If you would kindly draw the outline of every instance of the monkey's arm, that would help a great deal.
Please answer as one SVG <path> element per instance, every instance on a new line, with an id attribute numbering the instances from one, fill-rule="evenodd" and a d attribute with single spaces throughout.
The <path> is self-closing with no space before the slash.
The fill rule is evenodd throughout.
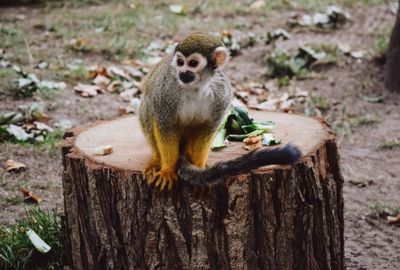
<path id="1" fill-rule="evenodd" d="M 155 176 L 150 183 L 150 184 L 154 182 L 156 187 L 160 187 L 160 190 L 163 190 L 168 184 L 168 189 L 171 190 L 175 181 L 176 181 L 178 177 L 176 172 L 177 164 L 179 157 L 179 153 L 180 135 L 171 129 L 166 133 L 161 131 L 160 127 L 158 125 L 156 120 L 154 120 L 153 125 L 154 132 L 154 136 L 158 151 L 160 155 L 161 161 L 161 169 Z"/>

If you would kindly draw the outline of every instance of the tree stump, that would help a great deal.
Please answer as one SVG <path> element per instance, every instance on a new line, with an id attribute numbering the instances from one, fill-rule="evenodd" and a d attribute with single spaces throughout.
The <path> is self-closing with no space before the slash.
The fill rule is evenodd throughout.
<path id="1" fill-rule="evenodd" d="M 388 90 L 396 92 L 400 92 L 400 0 L 399 1 L 399 6 L 396 18 L 396 21 L 394 26 L 392 32 L 388 49 L 386 55 L 386 59 L 387 63 L 385 81 L 385 85 Z"/>
<path id="2" fill-rule="evenodd" d="M 232 177 L 226 184 L 213 186 L 207 194 L 201 197 L 194 195 L 191 187 L 180 182 L 170 194 L 160 193 L 147 185 L 141 173 L 144 164 L 150 157 L 150 150 L 141 131 L 137 117 L 133 116 L 98 123 L 88 129 L 69 133 L 63 143 L 63 181 L 66 223 L 66 246 L 65 251 L 67 263 L 74 269 L 324 269 L 344 269 L 343 208 L 342 188 L 343 182 L 339 166 L 339 158 L 335 138 L 327 124 L 322 120 L 291 114 L 253 111 L 249 114 L 257 120 L 274 120 L 277 124 L 273 132 L 283 143 L 292 142 L 299 146 L 305 156 L 294 166 L 266 166 L 242 175 Z M 243 143 L 233 143 L 229 147 L 210 155 L 209 164 L 244 154 Z M 94 156 L 94 147 L 110 144 L 114 146 L 114 152 L 106 156 Z"/>

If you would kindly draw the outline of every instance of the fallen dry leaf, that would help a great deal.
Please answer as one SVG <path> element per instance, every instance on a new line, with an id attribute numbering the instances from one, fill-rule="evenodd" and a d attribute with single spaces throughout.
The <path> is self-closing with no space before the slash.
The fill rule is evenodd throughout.
<path id="1" fill-rule="evenodd" d="M 108 76 L 112 78 L 116 76 L 118 76 L 127 80 L 130 80 L 130 78 L 128 74 L 122 69 L 116 66 L 111 66 L 107 68 L 107 72 Z"/>
<path id="2" fill-rule="evenodd" d="M 174 4 L 173 4 L 169 5 L 169 7 L 170 12 L 171 12 L 175 14 L 182 15 L 186 15 L 188 11 L 186 6 L 184 5 Z"/>
<path id="3" fill-rule="evenodd" d="M 241 100 L 237 98 L 234 98 L 233 102 L 232 100 L 232 106 L 240 107 L 245 108 L 247 108 L 246 104 L 241 101 Z"/>
<path id="4" fill-rule="evenodd" d="M 41 122 L 48 122 L 50 118 L 47 114 L 43 113 L 42 113 L 37 116 L 35 116 L 35 119 Z"/>
<path id="5" fill-rule="evenodd" d="M 25 200 L 30 200 L 35 203 L 38 204 L 43 200 L 40 196 L 24 188 L 21 188 L 21 191 L 25 197 Z"/>
<path id="6" fill-rule="evenodd" d="M 257 96 L 251 95 L 247 98 L 247 105 L 251 108 L 256 108 L 258 106 L 259 102 L 259 100 Z"/>
<path id="7" fill-rule="evenodd" d="M 103 91 L 101 87 L 97 85 L 81 84 L 80 82 L 78 85 L 74 87 L 74 90 L 78 93 L 83 97 L 93 97 L 97 95 L 98 93 L 102 93 Z"/>
<path id="8" fill-rule="evenodd" d="M 94 78 L 93 83 L 104 88 L 112 81 L 107 77 L 102 75 L 98 75 Z"/>
<path id="9" fill-rule="evenodd" d="M 248 7 L 251 9 L 256 11 L 261 9 L 266 6 L 265 0 L 258 0 L 254 2 Z"/>
<path id="10" fill-rule="evenodd" d="M 235 93 L 237 97 L 241 98 L 242 100 L 246 100 L 249 94 L 247 91 L 236 91 Z"/>
<path id="11" fill-rule="evenodd" d="M 351 51 L 351 46 L 349 44 L 345 43 L 338 43 L 338 45 L 337 46 L 340 51 L 345 54 L 349 54 Z"/>
<path id="12" fill-rule="evenodd" d="M 26 165 L 20 162 L 15 161 L 11 159 L 8 159 L 5 164 L 5 168 L 7 172 L 18 172 L 26 169 Z"/>
<path id="13" fill-rule="evenodd" d="M 134 78 L 139 79 L 143 78 L 145 74 L 137 68 L 129 66 L 125 66 L 124 68 L 129 74 L 131 76 Z"/>
<path id="14" fill-rule="evenodd" d="M 280 103 L 280 100 L 276 98 L 272 99 L 268 99 L 267 101 L 260 103 L 253 107 L 253 105 L 249 107 L 252 108 L 260 110 L 264 110 L 273 111 L 277 109 L 278 107 L 278 103 Z"/>
<path id="15" fill-rule="evenodd" d="M 118 109 L 118 115 L 122 116 L 130 114 L 133 114 L 134 113 L 134 109 L 130 106 L 125 106 L 127 107 L 120 106 Z"/>
<path id="16" fill-rule="evenodd" d="M 351 56 L 356 59 L 362 59 L 364 57 L 365 53 L 364 51 L 360 50 L 358 51 L 354 51 L 350 53 Z"/>
<path id="17" fill-rule="evenodd" d="M 138 88 L 131 88 L 129 89 L 128 89 L 120 93 L 120 97 L 121 97 L 123 101 L 128 102 L 137 94 L 138 94 L 139 90 Z"/>
<path id="18" fill-rule="evenodd" d="M 82 47 L 88 44 L 88 41 L 87 40 L 79 39 L 72 39 L 69 41 L 69 45 L 73 47 L 78 47 L 76 48 Z"/>
<path id="19" fill-rule="evenodd" d="M 119 92 L 123 87 L 123 83 L 120 81 L 116 81 L 118 80 L 111 82 L 107 87 L 106 89 L 107 91 L 112 93 L 113 92 Z"/>
<path id="20" fill-rule="evenodd" d="M 392 225 L 395 224 L 400 224 L 400 214 L 396 215 L 398 216 L 387 216 L 387 223 Z"/>
<path id="21" fill-rule="evenodd" d="M 104 67 L 98 67 L 93 70 L 89 71 L 89 73 L 90 77 L 94 79 L 95 78 L 98 76 L 107 76 L 107 69 Z"/>

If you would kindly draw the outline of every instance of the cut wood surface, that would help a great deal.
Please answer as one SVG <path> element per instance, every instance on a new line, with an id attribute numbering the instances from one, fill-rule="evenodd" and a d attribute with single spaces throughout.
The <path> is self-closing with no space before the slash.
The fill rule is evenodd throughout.
<path id="1" fill-rule="evenodd" d="M 230 179 L 227 184 L 214 186 L 208 193 L 200 197 L 195 196 L 191 188 L 185 185 L 177 185 L 172 193 L 161 194 L 146 184 L 141 173 L 144 164 L 150 157 L 150 150 L 141 131 L 138 119 L 133 116 L 98 123 L 88 129 L 68 133 L 63 145 L 63 180 L 66 221 L 66 261 L 75 269 L 343 269 L 343 218 L 342 177 L 340 173 L 336 141 L 327 124 L 320 120 L 292 114 L 250 111 L 250 116 L 259 121 L 273 120 L 277 124 L 273 131 L 276 138 L 282 140 L 282 145 L 291 142 L 300 147 L 304 156 L 295 166 L 267 166 Z M 222 160 L 231 159 L 248 152 L 243 148 L 243 143 L 232 143 L 229 147 L 216 152 L 212 152 L 209 159 L 209 165 Z M 96 156 L 93 149 L 103 145 L 113 145 L 113 151 L 109 156 Z"/>
<path id="2" fill-rule="evenodd" d="M 137 117 L 124 117 L 119 119 L 107 122 L 100 123 L 80 133 L 76 140 L 76 146 L 80 153 L 97 162 L 123 170 L 136 171 L 141 171 L 144 165 L 150 158 L 150 149 L 141 130 Z M 319 147 L 324 141 L 328 133 L 327 129 L 322 126 L 319 120 L 298 115 L 269 112 L 271 113 L 252 111 L 250 116 L 259 121 L 272 120 L 278 124 L 273 130 L 274 135 L 284 143 L 291 142 L 296 144 L 306 156 L 311 151 Z M 238 142 L 234 142 L 227 148 L 217 151 L 211 152 L 208 163 L 211 165 L 218 161 L 230 159 L 244 154 L 248 151 L 243 148 L 243 143 Z M 94 152 L 95 147 L 112 144 L 114 148 L 113 155 L 101 156 L 96 156 Z"/>

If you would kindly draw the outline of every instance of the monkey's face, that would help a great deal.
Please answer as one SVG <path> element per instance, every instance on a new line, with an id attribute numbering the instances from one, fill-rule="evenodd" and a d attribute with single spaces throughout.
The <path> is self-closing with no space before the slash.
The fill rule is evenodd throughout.
<path id="1" fill-rule="evenodd" d="M 179 82 L 184 85 L 193 85 L 197 83 L 201 80 L 201 75 L 204 71 L 207 65 L 207 59 L 199 53 L 194 53 L 186 57 L 179 51 L 175 53 L 172 63 L 176 70 L 178 79 Z"/>
<path id="2" fill-rule="evenodd" d="M 222 66 L 229 58 L 229 54 L 226 48 L 221 46 L 213 50 L 211 56 L 207 58 L 207 57 L 198 52 L 195 52 L 185 56 L 184 54 L 179 51 L 175 52 L 172 62 L 172 66 L 175 68 L 178 81 L 181 85 L 185 87 L 196 88 L 200 88 L 208 83 L 214 74 L 216 70 Z"/>

